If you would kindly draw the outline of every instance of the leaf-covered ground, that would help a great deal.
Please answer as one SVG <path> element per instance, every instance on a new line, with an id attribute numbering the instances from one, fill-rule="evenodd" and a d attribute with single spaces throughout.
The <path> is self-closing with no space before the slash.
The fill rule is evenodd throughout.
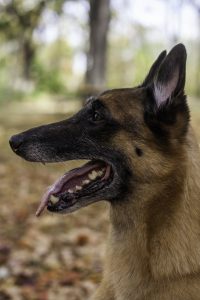
<path id="1" fill-rule="evenodd" d="M 28 163 L 13 154 L 8 145 L 8 139 L 11 135 L 27 128 L 47 122 L 63 119 L 65 115 L 60 113 L 54 114 L 41 114 L 37 106 L 20 105 L 16 106 L 10 106 L 1 110 L 0 115 L 0 213 L 0 300 L 67 300 L 87 300 L 96 288 L 101 279 L 102 264 L 108 227 L 109 211 L 108 206 L 104 203 L 100 203 L 90 206 L 70 215 L 52 215 L 46 211 L 39 219 L 34 216 L 39 201 L 46 188 L 59 176 L 69 169 L 80 163 L 75 162 L 47 165 Z M 200 139 L 200 104 L 193 100 L 193 124 Z M 68 114 L 77 109 L 77 104 L 69 110 Z M 46 106 L 43 110 L 48 111 Z"/>
<path id="2" fill-rule="evenodd" d="M 70 300 L 87 299 L 96 288 L 101 278 L 102 260 L 104 253 L 105 241 L 108 225 L 108 210 L 103 203 L 94 205 L 67 216 L 55 215 L 46 212 L 39 218 L 35 217 L 36 208 L 45 189 L 67 170 L 81 162 L 46 165 L 29 163 L 14 155 L 10 149 L 8 143 L 9 136 L 27 128 L 40 124 L 62 119 L 67 116 L 63 114 L 42 114 L 37 111 L 37 106 L 21 106 L 21 110 L 15 107 L 4 108 L 0 115 L 1 120 L 0 127 L 0 240 L 0 300 L 6 299 L 25 300 L 66 299 Z"/>

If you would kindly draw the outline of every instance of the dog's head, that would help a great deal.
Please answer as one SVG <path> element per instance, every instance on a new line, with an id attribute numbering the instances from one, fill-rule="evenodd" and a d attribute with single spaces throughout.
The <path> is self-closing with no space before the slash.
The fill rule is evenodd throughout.
<path id="1" fill-rule="evenodd" d="M 46 206 L 50 211 L 59 212 L 70 212 L 99 200 L 122 201 L 131 192 L 134 200 L 134 188 L 136 191 L 138 185 L 164 180 L 172 174 L 175 169 L 174 161 L 181 158 L 181 152 L 187 131 L 189 120 L 189 112 L 184 92 L 185 78 L 186 52 L 185 47 L 181 44 L 177 44 L 167 56 L 166 51 L 162 52 L 152 66 L 144 82 L 139 86 L 134 88 L 116 89 L 107 91 L 96 97 L 90 97 L 83 108 L 71 118 L 63 121 L 34 128 L 14 136 L 9 141 L 14 152 L 29 161 L 38 162 L 54 162 L 78 159 L 86 159 L 90 161 L 82 167 L 75 169 L 65 174 L 55 183 L 50 187 L 44 197 L 37 214 L 39 215 Z M 53 195 L 57 201 L 51 199 Z"/>

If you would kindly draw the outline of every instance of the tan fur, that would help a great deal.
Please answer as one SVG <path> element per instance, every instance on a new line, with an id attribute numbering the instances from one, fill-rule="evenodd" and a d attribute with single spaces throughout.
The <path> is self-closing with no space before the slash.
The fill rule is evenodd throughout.
<path id="1" fill-rule="evenodd" d="M 128 121 L 127 111 L 136 116 L 136 131 L 134 139 L 130 139 L 128 133 L 122 130 L 113 138 L 113 144 L 126 154 L 138 180 L 137 185 L 132 186 L 132 194 L 129 200 L 123 203 L 123 199 L 110 206 L 110 216 L 111 224 L 107 248 L 104 276 L 101 286 L 92 299 L 98 300 L 200 300 L 200 158 L 199 149 L 191 127 L 188 131 L 184 142 L 179 143 L 176 138 L 176 128 L 170 133 L 174 136 L 169 154 L 159 151 L 150 131 L 144 124 L 142 116 L 142 106 L 138 103 L 141 96 L 138 90 L 132 99 L 123 99 L 123 93 L 103 95 L 101 99 L 120 122 Z M 133 146 L 139 145 L 144 151 L 143 159 L 135 156 Z"/>

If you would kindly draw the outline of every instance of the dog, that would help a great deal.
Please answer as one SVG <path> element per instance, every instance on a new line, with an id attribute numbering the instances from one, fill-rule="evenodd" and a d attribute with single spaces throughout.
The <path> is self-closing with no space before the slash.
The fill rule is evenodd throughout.
<path id="1" fill-rule="evenodd" d="M 85 165 L 70 171 L 57 180 L 47 191 L 42 200 L 36 214 L 39 216 L 46 207 L 50 212 L 69 213 L 95 202 L 106 199 L 110 205 L 110 219 L 111 223 L 107 247 L 103 280 L 92 300 L 200 300 L 200 160 L 199 147 L 190 124 L 190 115 L 186 96 L 184 92 L 186 72 L 186 50 L 184 44 L 178 44 L 167 54 L 165 50 L 159 55 L 142 84 L 136 87 L 108 90 L 97 96 L 90 97 L 83 108 L 76 114 L 67 120 L 34 128 L 11 137 L 10 144 L 14 152 L 29 161 L 46 163 L 80 159 L 90 160 Z"/>

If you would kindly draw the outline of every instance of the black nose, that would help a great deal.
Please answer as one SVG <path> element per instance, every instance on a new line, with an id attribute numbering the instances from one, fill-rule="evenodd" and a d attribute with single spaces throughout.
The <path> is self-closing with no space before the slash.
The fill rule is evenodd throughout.
<path id="1" fill-rule="evenodd" d="M 23 142 L 23 136 L 20 134 L 16 135 L 14 135 L 10 138 L 9 142 L 11 147 L 14 152 L 17 152 L 22 144 Z"/>

